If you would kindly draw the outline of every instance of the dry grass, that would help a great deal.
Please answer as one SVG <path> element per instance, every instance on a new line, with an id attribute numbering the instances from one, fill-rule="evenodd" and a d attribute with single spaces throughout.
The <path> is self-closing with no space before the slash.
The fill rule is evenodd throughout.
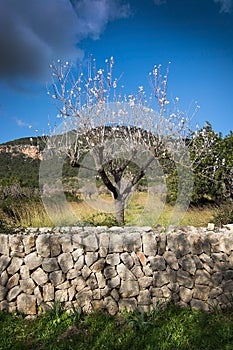
<path id="1" fill-rule="evenodd" d="M 55 201 L 46 213 L 46 211 L 41 201 L 17 203 L 11 203 L 8 212 L 4 211 L 0 208 L 0 219 L 9 224 L 20 227 L 39 227 L 44 226 L 48 227 L 57 226 L 66 226 L 75 225 L 86 222 L 87 224 L 100 225 L 106 222 L 111 223 L 110 216 L 113 222 L 114 213 L 114 204 L 111 196 L 104 195 L 98 198 L 89 199 L 77 202 L 70 202 L 63 206 Z M 182 213 L 178 211 L 174 214 L 174 209 L 171 205 L 165 204 L 161 200 L 149 197 L 147 193 L 135 193 L 129 202 L 125 211 L 125 221 L 126 225 L 148 226 L 153 226 L 157 224 L 167 227 L 171 222 L 172 215 L 179 219 L 178 225 L 204 227 L 211 221 L 216 210 L 214 207 L 190 207 L 186 212 Z"/>

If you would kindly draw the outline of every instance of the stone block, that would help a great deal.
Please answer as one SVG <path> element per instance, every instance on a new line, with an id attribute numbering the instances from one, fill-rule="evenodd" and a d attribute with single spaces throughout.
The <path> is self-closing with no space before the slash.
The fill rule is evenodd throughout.
<path id="1" fill-rule="evenodd" d="M 35 315 L 36 313 L 36 297 L 33 295 L 29 295 L 22 293 L 17 298 L 17 308 L 19 312 L 24 314 L 27 315 Z"/>
<path id="2" fill-rule="evenodd" d="M 57 271 L 54 271 L 49 274 L 49 279 L 54 286 L 56 286 L 63 283 L 65 278 L 65 277 L 61 270 Z"/>
<path id="3" fill-rule="evenodd" d="M 90 276 L 92 272 L 90 268 L 88 268 L 85 264 L 81 271 L 82 276 L 85 280 Z"/>
<path id="4" fill-rule="evenodd" d="M 44 258 L 42 263 L 42 267 L 45 272 L 52 272 L 58 270 L 59 270 L 59 268 L 58 263 L 56 258 Z"/>
<path id="5" fill-rule="evenodd" d="M 113 289 L 119 287 L 121 282 L 120 278 L 118 275 L 112 278 L 107 281 L 107 286 L 108 284 L 109 288 Z"/>
<path id="6" fill-rule="evenodd" d="M 138 299 L 138 305 L 148 305 L 152 303 L 151 295 L 150 294 L 149 290 L 143 290 L 139 292 Z"/>
<path id="7" fill-rule="evenodd" d="M 72 253 L 73 260 L 76 262 L 79 258 L 79 257 L 83 256 L 84 252 L 83 248 L 79 248 L 75 249 Z"/>
<path id="8" fill-rule="evenodd" d="M 85 264 L 89 267 L 94 263 L 97 261 L 98 257 L 98 253 L 96 252 L 87 252 L 85 255 Z"/>
<path id="9" fill-rule="evenodd" d="M 199 285 L 195 284 L 195 286 L 193 290 L 193 295 L 194 299 L 196 299 L 206 301 L 209 297 L 210 291 L 210 287 L 202 285 Z"/>
<path id="10" fill-rule="evenodd" d="M 196 269 L 197 271 L 196 265 L 194 260 L 191 256 L 187 256 L 179 260 L 179 262 L 181 265 L 183 270 L 188 272 L 192 275 L 195 275 Z"/>
<path id="11" fill-rule="evenodd" d="M 3 286 L 0 285 L 0 301 L 3 301 L 5 299 L 7 292 L 7 288 Z"/>
<path id="12" fill-rule="evenodd" d="M 65 273 L 69 272 L 67 271 L 71 269 L 74 267 L 74 263 L 72 257 L 73 256 L 69 253 L 63 253 L 57 257 L 58 261 L 58 262 L 63 272 Z"/>
<path id="13" fill-rule="evenodd" d="M 146 256 L 155 256 L 157 253 L 157 241 L 155 235 L 151 232 L 144 232 L 146 233 L 142 233 L 142 239 L 143 251 Z"/>
<path id="14" fill-rule="evenodd" d="M 118 265 L 117 265 L 116 269 L 118 274 L 122 280 L 136 280 L 136 279 L 133 273 L 122 263 Z"/>
<path id="15" fill-rule="evenodd" d="M 178 270 L 179 268 L 178 261 L 176 257 L 176 254 L 175 253 L 170 251 L 166 251 L 163 255 L 164 258 L 167 264 L 174 270 Z"/>
<path id="16" fill-rule="evenodd" d="M 140 289 L 141 290 L 148 288 L 151 286 L 152 286 L 153 278 L 151 277 L 144 276 L 139 278 L 138 277 L 138 281 Z"/>
<path id="17" fill-rule="evenodd" d="M 0 254 L 7 256 L 9 256 L 10 249 L 9 248 L 9 235 L 5 234 L 0 234 Z"/>
<path id="18" fill-rule="evenodd" d="M 192 288 L 194 284 L 194 281 L 192 276 L 186 271 L 184 271 L 180 269 L 180 270 L 177 271 L 177 283 L 181 286 L 188 288 Z"/>
<path id="19" fill-rule="evenodd" d="M 105 263 L 105 259 L 102 258 L 98 260 L 91 266 L 91 270 L 95 272 L 100 272 L 104 269 Z"/>
<path id="20" fill-rule="evenodd" d="M 9 277 L 9 276 L 6 270 L 4 271 L 0 274 L 0 284 L 1 286 L 5 286 L 7 284 Z"/>
<path id="21" fill-rule="evenodd" d="M 104 275 L 106 279 L 110 279 L 116 276 L 117 274 L 117 272 L 114 266 L 106 266 L 104 269 Z"/>
<path id="22" fill-rule="evenodd" d="M 25 293 L 30 295 L 31 293 L 32 295 L 36 286 L 34 282 L 31 278 L 29 278 L 27 279 L 20 280 L 20 284 L 21 290 Z"/>
<path id="23" fill-rule="evenodd" d="M 128 252 L 125 252 L 121 254 L 120 257 L 121 260 L 125 266 L 129 269 L 131 269 L 133 267 L 134 263 L 133 259 L 132 258 Z"/>
<path id="24" fill-rule="evenodd" d="M 118 304 L 119 306 L 119 311 L 121 311 L 121 312 L 125 310 L 130 311 L 128 312 L 132 312 L 136 310 L 137 308 L 137 300 L 134 298 L 123 298 L 125 299 L 120 299 Z"/>
<path id="25" fill-rule="evenodd" d="M 53 301 L 55 296 L 54 295 L 54 286 L 51 284 L 48 283 L 42 287 L 43 289 L 43 298 L 44 302 Z"/>
<path id="26" fill-rule="evenodd" d="M 42 262 L 42 257 L 40 256 L 38 256 L 37 252 L 33 252 L 29 254 L 24 258 L 24 261 L 27 267 L 31 270 L 33 270 L 40 266 L 41 266 Z"/>
<path id="27" fill-rule="evenodd" d="M 36 240 L 36 248 L 38 255 L 40 255 L 42 257 L 50 257 L 50 235 L 46 234 L 42 234 L 38 236 Z"/>
<path id="28" fill-rule="evenodd" d="M 123 235 L 123 247 L 124 251 L 129 252 L 142 250 L 142 243 L 141 234 L 138 232 L 124 232 Z"/>
<path id="29" fill-rule="evenodd" d="M 55 293 L 55 301 L 62 302 L 60 303 L 64 302 L 67 302 L 69 298 L 68 295 L 68 293 L 67 289 L 63 289 L 61 290 L 57 290 Z"/>
<path id="30" fill-rule="evenodd" d="M 118 311 L 118 305 L 116 301 L 110 296 L 109 296 L 104 299 L 104 304 L 107 311 L 110 315 L 115 316 Z"/>
<path id="31" fill-rule="evenodd" d="M 134 280 L 122 280 L 119 292 L 122 298 L 127 298 L 137 296 L 139 293 L 139 286 L 138 281 Z"/>
<path id="32" fill-rule="evenodd" d="M 123 251 L 123 237 L 122 233 L 111 233 L 109 236 L 109 245 L 108 249 L 109 253 L 122 253 Z"/>
<path id="33" fill-rule="evenodd" d="M 106 263 L 113 266 L 118 265 L 120 262 L 120 257 L 119 253 L 111 253 L 113 254 L 108 254 L 106 257 Z"/>
<path id="34" fill-rule="evenodd" d="M 32 252 L 35 248 L 35 235 L 31 234 L 30 235 L 24 236 L 22 240 L 23 242 L 25 254 L 28 254 Z"/>
<path id="35" fill-rule="evenodd" d="M 63 234 L 63 235 L 59 237 L 59 242 L 62 248 L 62 252 L 65 253 L 69 253 L 73 251 L 73 247 L 71 239 L 71 235 L 67 234 Z"/>
<path id="36" fill-rule="evenodd" d="M 192 298 L 193 292 L 191 289 L 186 288 L 182 286 L 180 288 L 180 298 L 184 303 L 188 303 L 190 302 Z"/>
<path id="37" fill-rule="evenodd" d="M 11 262 L 7 269 L 7 272 L 11 275 L 13 275 L 20 270 L 20 268 L 23 263 L 23 262 L 22 258 L 17 257 L 13 257 L 11 260 Z"/>
<path id="38" fill-rule="evenodd" d="M 31 277 L 36 283 L 36 284 L 41 286 L 45 284 L 48 280 L 48 275 L 40 268 L 38 268 L 38 269 L 34 271 L 31 275 Z"/>
<path id="39" fill-rule="evenodd" d="M 27 265 L 22 265 L 20 268 L 20 278 L 22 279 L 26 279 L 30 277 L 30 273 L 29 268 Z"/>
<path id="40" fill-rule="evenodd" d="M 166 266 L 165 259 L 161 256 L 155 256 L 153 257 L 149 257 L 148 259 L 150 263 L 150 265 L 153 271 L 161 271 L 166 270 Z"/>
<path id="41" fill-rule="evenodd" d="M 8 266 L 11 261 L 11 258 L 9 256 L 3 255 L 1 256 L 0 257 L 0 273 L 2 273 Z"/>
<path id="42" fill-rule="evenodd" d="M 211 275 L 205 270 L 198 270 L 196 271 L 195 280 L 195 284 L 204 285 L 210 285 L 211 281 Z"/>
<path id="43" fill-rule="evenodd" d="M 18 286 L 16 286 L 14 287 L 8 291 L 7 300 L 9 302 L 13 301 L 21 292 L 21 288 Z"/>
<path id="44" fill-rule="evenodd" d="M 17 285 L 18 285 L 19 279 L 19 274 L 17 273 L 15 274 L 9 278 L 6 286 L 9 290 L 10 289 Z"/>
<path id="45" fill-rule="evenodd" d="M 59 242 L 59 237 L 54 235 L 51 235 L 50 238 L 50 249 L 51 257 L 57 257 L 61 252 L 61 246 Z"/>
<path id="46" fill-rule="evenodd" d="M 169 274 L 170 273 L 168 273 L 164 271 L 165 272 L 157 271 L 159 272 L 155 272 L 153 276 L 153 286 L 156 287 L 162 287 L 162 286 L 170 283 L 171 282 L 171 278 Z"/>

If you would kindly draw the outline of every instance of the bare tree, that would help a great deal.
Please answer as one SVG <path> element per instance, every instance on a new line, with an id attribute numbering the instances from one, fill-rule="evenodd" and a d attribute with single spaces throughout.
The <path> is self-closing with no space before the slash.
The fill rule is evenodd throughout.
<path id="1" fill-rule="evenodd" d="M 165 188 L 158 160 L 164 158 L 169 159 L 176 164 L 179 164 L 180 173 L 185 181 L 179 181 L 180 191 L 185 192 L 184 185 L 188 188 L 189 194 L 184 195 L 186 203 L 190 197 L 192 186 L 190 161 L 186 144 L 190 128 L 189 124 L 191 116 L 179 109 L 178 97 L 170 101 L 167 95 L 167 88 L 168 68 L 163 76 L 161 66 L 155 67 L 148 77 L 152 92 L 148 99 L 143 87 L 139 86 L 138 91 L 135 96 L 131 95 L 126 96 L 118 87 L 118 80 L 113 78 L 113 70 L 114 60 L 112 56 L 106 63 L 105 69 L 96 69 L 96 60 L 90 60 L 85 74 L 81 66 L 75 67 L 69 62 L 63 63 L 59 61 L 51 65 L 53 83 L 48 89 L 48 93 L 55 101 L 59 112 L 58 116 L 63 122 L 63 128 L 58 137 L 54 135 L 49 138 L 47 142 L 48 149 L 55 149 L 69 157 L 71 166 L 80 168 L 87 174 L 93 174 L 101 179 L 103 183 L 112 194 L 114 199 L 116 219 L 119 223 L 124 223 L 124 214 L 126 201 L 132 191 L 143 177 L 147 178 L 148 187 L 161 185 Z M 186 178 L 182 175 L 188 170 Z"/>

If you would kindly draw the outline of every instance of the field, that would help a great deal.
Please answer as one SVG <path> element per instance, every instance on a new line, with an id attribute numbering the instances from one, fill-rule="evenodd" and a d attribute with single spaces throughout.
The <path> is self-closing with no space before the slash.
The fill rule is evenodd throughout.
<path id="1" fill-rule="evenodd" d="M 55 199 L 49 203 L 49 210 L 46 210 L 40 198 L 34 199 L 35 198 L 28 199 L 6 200 L 1 202 L 0 209 L 0 218 L 3 223 L 10 227 L 44 227 L 78 225 L 105 225 L 109 226 L 116 225 L 114 214 L 114 209 L 113 202 L 110 196 L 105 195 L 96 199 L 76 199 L 72 198 L 64 204 Z M 153 202 L 148 198 L 147 194 L 138 192 L 134 196 L 128 205 L 125 211 L 125 225 L 151 226 L 160 225 L 166 228 L 171 222 L 171 216 L 178 220 L 178 224 L 187 226 L 206 227 L 208 223 L 212 221 L 217 210 L 216 206 L 190 207 L 181 214 L 177 209 L 174 216 L 174 206 L 169 205 L 157 200 Z M 147 210 L 143 209 L 147 204 Z"/>

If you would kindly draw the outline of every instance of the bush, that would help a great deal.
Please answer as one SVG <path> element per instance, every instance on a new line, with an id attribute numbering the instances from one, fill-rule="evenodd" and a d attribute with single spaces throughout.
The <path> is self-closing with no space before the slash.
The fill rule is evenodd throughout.
<path id="1" fill-rule="evenodd" d="M 224 205 L 223 205 L 219 208 L 214 216 L 213 222 L 217 225 L 217 226 L 222 227 L 222 225 L 233 223 L 233 204 L 226 204 Z"/>

